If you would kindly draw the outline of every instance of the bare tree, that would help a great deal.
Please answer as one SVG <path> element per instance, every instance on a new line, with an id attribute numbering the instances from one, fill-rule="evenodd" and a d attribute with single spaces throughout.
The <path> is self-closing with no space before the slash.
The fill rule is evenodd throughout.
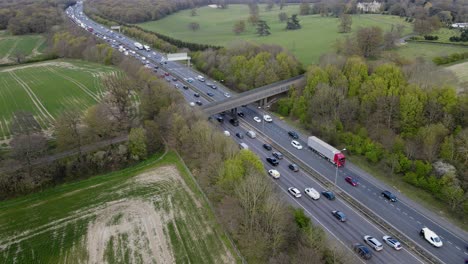
<path id="1" fill-rule="evenodd" d="M 376 56 L 379 50 L 378 49 L 381 44 L 382 44 L 383 40 L 382 31 L 380 27 L 368 27 L 366 28 L 360 28 L 357 32 L 356 37 L 357 45 L 361 52 L 362 56 L 367 57 L 365 58 Z"/>
<path id="2" fill-rule="evenodd" d="M 200 29 L 200 24 L 196 22 L 191 22 L 190 24 L 189 22 L 188 28 L 193 31 L 196 31 Z"/>
<path id="3" fill-rule="evenodd" d="M 109 108 L 109 111 L 112 116 L 117 122 L 120 130 L 128 131 L 130 127 L 131 122 L 136 116 L 136 108 L 133 100 L 134 91 L 133 86 L 131 80 L 126 77 L 112 75 L 104 78 L 103 83 L 107 90 L 108 94 L 104 101 Z"/>
<path id="4" fill-rule="evenodd" d="M 237 35 L 238 35 L 243 32 L 245 31 L 246 26 L 245 21 L 241 20 L 237 22 L 236 22 L 233 28 L 233 32 Z"/>
<path id="5" fill-rule="evenodd" d="M 339 33 L 347 33 L 351 32 L 352 19 L 351 15 L 342 13 L 340 16 L 340 23 L 338 29 L 339 29 Z"/>
<path id="6" fill-rule="evenodd" d="M 192 8 L 191 10 L 191 14 L 192 18 L 193 16 L 197 16 L 197 9 L 196 8 Z"/>
<path id="7" fill-rule="evenodd" d="M 280 22 L 284 22 L 287 21 L 288 17 L 286 13 L 284 12 L 280 12 L 278 15 L 278 17 L 280 21 Z"/>
<path id="8" fill-rule="evenodd" d="M 59 149 L 63 150 L 67 149 L 78 148 L 79 152 L 79 158 L 81 155 L 81 148 L 84 142 L 83 135 L 84 137 L 84 127 L 81 123 L 81 117 L 82 113 L 77 109 L 70 109 L 64 111 L 57 119 L 55 124 L 55 128 L 57 144 Z"/>

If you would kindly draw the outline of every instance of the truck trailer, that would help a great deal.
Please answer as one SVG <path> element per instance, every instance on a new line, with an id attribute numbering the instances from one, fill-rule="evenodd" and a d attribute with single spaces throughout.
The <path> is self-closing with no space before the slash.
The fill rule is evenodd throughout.
<path id="1" fill-rule="evenodd" d="M 314 136 L 310 136 L 307 143 L 309 148 L 310 148 L 315 152 L 335 165 L 339 167 L 341 167 L 345 165 L 345 156 L 338 150 L 325 142 Z"/>

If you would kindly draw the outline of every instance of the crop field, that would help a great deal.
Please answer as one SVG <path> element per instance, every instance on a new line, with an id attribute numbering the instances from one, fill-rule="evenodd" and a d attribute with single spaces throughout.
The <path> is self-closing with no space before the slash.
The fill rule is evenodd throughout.
<path id="1" fill-rule="evenodd" d="M 441 56 L 445 56 L 454 53 L 468 52 L 468 46 L 466 47 L 462 46 L 448 45 L 433 43 L 410 42 L 400 47 L 396 50 L 399 55 L 409 58 L 414 58 L 421 57 L 431 61 L 434 57 Z"/>
<path id="2" fill-rule="evenodd" d="M 168 152 L 161 156 L 152 158 L 137 165 L 120 171 L 57 187 L 38 193 L 0 203 L 0 263 L 185 263 L 237 263 L 238 259 L 209 207 L 181 162 L 174 153 Z"/>
<path id="3" fill-rule="evenodd" d="M 8 35 L 4 32 L 0 32 L 0 64 L 12 62 L 12 61 L 17 53 L 20 53 L 27 57 L 33 57 L 39 55 L 45 48 L 45 38 L 40 35 L 35 35 L 13 36 Z"/>
<path id="4" fill-rule="evenodd" d="M 452 65 L 447 67 L 447 69 L 453 71 L 458 78 L 461 85 L 464 85 L 464 87 L 468 87 L 468 61 L 465 61 L 465 62 Z"/>
<path id="5" fill-rule="evenodd" d="M 62 110 L 72 107 L 83 110 L 101 100 L 103 93 L 103 89 L 100 84 L 100 80 L 104 76 L 112 74 L 122 74 L 115 68 L 109 67 L 98 64 L 72 60 L 57 60 L 11 67 L 0 68 L 0 140 L 8 139 L 11 134 L 10 127 L 14 112 L 19 111 L 28 111 L 32 114 L 44 130 L 52 125 L 55 118 L 59 115 Z"/>
<path id="6" fill-rule="evenodd" d="M 265 5 L 260 5 L 260 18 L 266 21 L 270 28 L 271 35 L 264 37 L 258 37 L 255 33 L 255 28 L 247 23 L 246 32 L 236 36 L 232 30 L 235 23 L 241 19 L 247 21 L 249 14 L 248 5 L 237 5 L 231 4 L 226 10 L 207 7 L 197 9 L 198 16 L 191 17 L 191 10 L 181 11 L 160 20 L 139 24 L 142 28 L 153 31 L 182 40 L 191 42 L 226 46 L 238 40 L 253 41 L 258 43 L 277 44 L 283 46 L 294 54 L 305 65 L 318 62 L 319 57 L 324 53 L 333 51 L 336 40 L 348 35 L 338 33 L 339 19 L 332 17 L 322 17 L 320 15 L 298 16 L 303 29 L 289 31 L 285 31 L 285 22 L 280 22 L 277 15 L 281 12 L 285 12 L 290 16 L 299 12 L 299 5 L 288 5 L 280 11 L 276 5 L 272 11 L 265 11 Z M 383 30 L 389 30 L 393 24 L 405 24 L 405 34 L 409 34 L 412 29 L 411 24 L 396 16 L 370 15 L 356 15 L 352 17 L 352 30 L 362 27 L 379 25 Z M 200 23 L 200 29 L 194 32 L 188 28 L 188 24 L 192 22 Z"/>

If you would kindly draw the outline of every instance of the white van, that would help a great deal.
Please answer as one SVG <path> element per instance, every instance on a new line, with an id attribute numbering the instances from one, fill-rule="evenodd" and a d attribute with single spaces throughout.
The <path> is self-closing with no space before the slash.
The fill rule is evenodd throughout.
<path id="1" fill-rule="evenodd" d="M 198 74 L 197 78 L 199 81 L 204 82 L 205 80 L 203 76 L 199 75 Z"/>
<path id="2" fill-rule="evenodd" d="M 249 149 L 248 145 L 245 143 L 240 143 L 239 145 L 240 149 Z"/>
<path id="3" fill-rule="evenodd" d="M 254 138 L 256 138 L 256 133 L 253 131 L 250 131 L 246 132 L 246 135 L 253 139 Z"/>

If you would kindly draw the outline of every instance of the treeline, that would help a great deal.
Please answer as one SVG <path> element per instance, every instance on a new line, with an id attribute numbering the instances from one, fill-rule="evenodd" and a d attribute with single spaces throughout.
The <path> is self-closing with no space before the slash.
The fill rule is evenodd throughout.
<path id="1" fill-rule="evenodd" d="M 386 63 L 378 65 L 368 64 L 360 57 L 351 57 L 347 59 L 335 58 L 331 63 L 324 63 L 323 67 L 311 66 L 307 71 L 307 85 L 302 89 L 291 90 L 289 97 L 279 101 L 277 111 L 283 115 L 298 119 L 311 134 L 320 136 L 332 144 L 346 146 L 347 152 L 354 155 L 362 155 L 372 164 L 378 164 L 379 170 L 394 175 L 413 185 L 424 189 L 445 203 L 455 215 L 468 217 L 468 202 L 465 197 L 468 187 L 468 95 L 466 91 L 458 94 L 452 87 L 437 83 L 429 83 L 433 79 L 444 78 L 445 72 L 438 72 L 435 67 L 424 63 L 405 66 L 401 68 L 393 64 Z"/>
<path id="2" fill-rule="evenodd" d="M 132 1 L 118 0 L 98 0 L 94 1 L 88 1 L 84 3 L 85 7 L 91 12 L 116 21 L 127 23 L 139 23 L 147 21 L 160 19 L 168 15 L 183 9 L 193 8 L 199 6 L 208 4 L 212 1 L 206 0 L 136 0 Z"/>
<path id="3" fill-rule="evenodd" d="M 49 30 L 50 28 L 63 22 L 62 11 L 77 1 L 73 0 L 54 0 L 50 1 L 46 0 L 31 1 L 27 0 L 10 1 L 2 0 L 0 3 L 0 30 L 7 29 L 11 34 L 16 35 L 38 33 L 43 33 Z"/>
<path id="4" fill-rule="evenodd" d="M 281 47 L 276 45 L 256 44 L 248 42 L 239 42 L 228 47 L 217 50 L 208 50 L 194 53 L 192 56 L 193 61 L 197 68 L 208 74 L 219 81 L 223 80 L 230 87 L 239 91 L 245 91 L 278 81 L 290 78 L 298 75 L 302 73 L 302 67 L 295 57 Z"/>
<path id="5" fill-rule="evenodd" d="M 453 53 L 449 55 L 445 56 L 439 56 L 432 59 L 434 60 L 432 60 L 435 64 L 440 65 L 447 64 L 463 60 L 468 59 L 468 52 L 463 52 L 465 53 Z"/>

